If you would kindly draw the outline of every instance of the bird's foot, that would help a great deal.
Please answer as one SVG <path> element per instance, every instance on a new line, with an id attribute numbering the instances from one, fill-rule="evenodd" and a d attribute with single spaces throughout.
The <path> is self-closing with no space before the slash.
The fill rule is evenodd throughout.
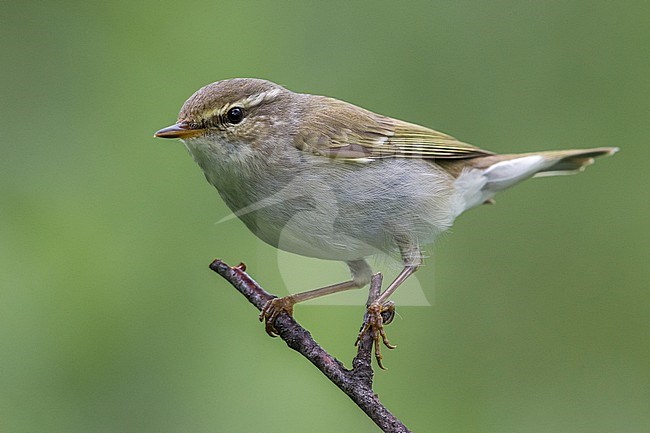
<path id="1" fill-rule="evenodd" d="M 366 333 L 370 333 L 372 337 L 375 349 L 374 351 L 378 366 L 382 369 L 385 369 L 381 362 L 382 358 L 380 347 L 380 340 L 388 348 L 393 350 L 396 346 L 390 344 L 383 328 L 384 324 L 388 324 L 392 322 L 395 314 L 395 310 L 394 303 L 389 301 L 383 305 L 375 302 L 371 303 L 367 308 L 364 323 L 355 342 L 355 347 L 359 343 L 361 339 Z"/>
<path id="2" fill-rule="evenodd" d="M 259 320 L 265 322 L 265 329 L 268 335 L 272 337 L 278 336 L 278 332 L 274 325 L 276 319 L 281 313 L 285 313 L 291 317 L 293 314 L 293 306 L 296 302 L 292 296 L 287 296 L 279 298 L 273 298 L 266 303 L 259 314 Z"/>

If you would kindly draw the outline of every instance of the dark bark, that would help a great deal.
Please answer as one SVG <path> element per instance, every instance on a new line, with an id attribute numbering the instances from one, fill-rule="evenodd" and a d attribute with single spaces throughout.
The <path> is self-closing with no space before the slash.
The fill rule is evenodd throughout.
<path id="1" fill-rule="evenodd" d="M 313 339 L 308 331 L 301 326 L 291 317 L 285 313 L 281 313 L 276 319 L 274 324 L 280 338 L 285 341 L 288 346 L 305 357 L 332 382 L 355 402 L 362 411 L 385 432 L 410 432 L 407 428 L 383 406 L 372 390 L 373 371 L 371 364 L 373 339 L 370 333 L 365 333 L 359 341 L 357 354 L 352 361 L 352 369 L 346 369 L 343 364 L 328 353 Z M 275 297 L 264 290 L 245 272 L 245 268 L 243 264 L 233 267 L 228 266 L 220 260 L 214 260 L 210 265 L 211 269 L 219 274 L 241 293 L 252 304 L 259 310 L 271 299 Z M 371 297 L 379 293 L 382 277 L 378 274 L 373 277 L 371 285 Z"/>

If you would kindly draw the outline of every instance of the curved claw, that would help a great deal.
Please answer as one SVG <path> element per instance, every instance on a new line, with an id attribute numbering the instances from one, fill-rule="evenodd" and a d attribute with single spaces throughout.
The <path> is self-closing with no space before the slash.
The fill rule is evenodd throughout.
<path id="1" fill-rule="evenodd" d="M 293 313 L 293 306 L 295 303 L 294 298 L 290 296 L 279 298 L 273 298 L 266 303 L 259 314 L 259 322 L 265 321 L 265 330 L 269 336 L 274 337 L 280 335 L 275 327 L 275 321 L 282 312 L 292 317 Z"/>
<path id="2" fill-rule="evenodd" d="M 389 302 L 384 305 L 373 302 L 367 307 L 366 318 L 363 326 L 359 333 L 355 342 L 356 347 L 361 339 L 366 333 L 370 332 L 373 340 L 374 350 L 375 357 L 378 365 L 381 369 L 386 369 L 381 362 L 382 358 L 380 340 L 389 349 L 395 349 L 397 346 L 390 344 L 384 330 L 383 325 L 389 323 L 393 320 L 395 313 L 394 303 Z M 386 320 L 383 319 L 386 315 Z"/>

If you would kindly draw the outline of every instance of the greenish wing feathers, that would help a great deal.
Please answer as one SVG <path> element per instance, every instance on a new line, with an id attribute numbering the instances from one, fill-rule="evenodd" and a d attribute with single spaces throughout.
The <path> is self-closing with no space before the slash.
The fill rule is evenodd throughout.
<path id="1" fill-rule="evenodd" d="M 393 120 L 394 124 L 394 135 L 390 137 L 388 141 L 391 147 L 395 149 L 396 154 L 393 156 L 428 158 L 465 158 L 492 154 L 492 152 L 487 151 L 466 143 L 461 142 L 453 137 L 443 133 L 417 125 L 397 120 Z"/>
<path id="2" fill-rule="evenodd" d="M 493 153 L 459 141 L 452 136 L 414 124 L 379 115 L 344 102 L 328 98 L 324 98 L 328 100 L 320 103 L 316 100 L 314 105 L 303 113 L 304 119 L 303 125 L 310 125 L 310 129 L 303 128 L 294 135 L 295 146 L 299 149 L 332 158 L 355 160 L 373 158 L 383 158 L 458 159 L 489 155 Z"/>

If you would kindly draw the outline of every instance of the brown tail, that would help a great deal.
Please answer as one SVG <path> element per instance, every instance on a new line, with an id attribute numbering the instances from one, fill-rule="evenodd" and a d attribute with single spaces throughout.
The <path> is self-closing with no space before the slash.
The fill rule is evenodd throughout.
<path id="1" fill-rule="evenodd" d="M 615 154 L 619 149 L 615 147 L 604 147 L 599 148 L 580 150 L 550 151 L 541 153 L 542 156 L 549 160 L 553 161 L 552 165 L 536 173 L 534 177 L 560 175 L 577 173 L 584 170 L 587 166 L 593 164 L 595 158 L 601 156 L 607 156 Z"/>
<path id="2" fill-rule="evenodd" d="M 464 200 L 463 206 L 458 213 L 483 203 L 491 203 L 494 195 L 498 192 L 506 189 L 526 179 L 536 176 L 548 176 L 578 173 L 592 163 L 594 157 L 612 155 L 619 149 L 612 147 L 590 149 L 534 152 L 521 154 L 487 155 L 464 160 L 438 163 L 457 178 L 455 185 Z"/>
<path id="3" fill-rule="evenodd" d="M 588 165 L 592 163 L 595 157 L 614 154 L 619 149 L 613 147 L 589 149 L 534 152 L 521 154 L 492 155 L 475 158 L 467 161 L 472 167 L 481 170 L 486 181 L 483 190 L 496 192 L 510 187 L 524 180 L 534 176 L 551 176 L 577 173 L 583 170 Z"/>
<path id="4" fill-rule="evenodd" d="M 499 162 L 513 160 L 529 156 L 541 156 L 546 162 L 543 166 L 531 175 L 538 176 L 547 176 L 573 174 L 584 170 L 585 167 L 593 163 L 595 157 L 612 155 L 620 149 L 614 147 L 603 147 L 599 148 L 551 151 L 534 152 L 519 154 L 499 154 L 471 159 L 471 164 L 474 168 L 485 169 Z"/>

